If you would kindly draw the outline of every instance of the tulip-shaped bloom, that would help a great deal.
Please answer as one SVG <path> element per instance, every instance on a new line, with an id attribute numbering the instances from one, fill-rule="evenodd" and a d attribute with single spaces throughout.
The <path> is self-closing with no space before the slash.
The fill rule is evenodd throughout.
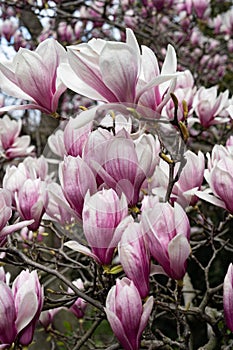
<path id="1" fill-rule="evenodd" d="M 33 223 L 33 220 L 22 221 L 12 225 L 7 225 L 8 220 L 10 219 L 12 215 L 11 204 L 12 204 L 11 195 L 9 191 L 4 189 L 0 189 L 0 246 L 4 244 L 7 235 L 12 233 L 23 228 Z"/>
<path id="2" fill-rule="evenodd" d="M 150 254 L 146 235 L 144 234 L 143 229 L 141 223 L 131 222 L 128 223 L 128 224 L 121 238 L 120 242 L 118 246 L 119 256 L 121 264 L 127 277 L 133 281 L 138 290 L 140 294 L 141 298 L 146 298 L 149 293 L 149 286 L 150 264 Z M 122 225 L 120 224 L 118 227 Z"/>
<path id="3" fill-rule="evenodd" d="M 198 18 L 203 19 L 205 16 L 206 18 L 206 13 L 205 13 L 208 8 L 210 5 L 210 0 L 192 0 L 192 4 L 195 11 L 198 17 Z"/>
<path id="4" fill-rule="evenodd" d="M 52 324 L 54 316 L 63 308 L 61 307 L 56 308 L 47 310 L 41 312 L 39 319 L 39 321 L 46 330 L 51 324 Z"/>
<path id="5" fill-rule="evenodd" d="M 86 301 L 83 299 L 79 297 L 78 297 L 69 309 L 77 318 L 83 318 L 87 305 Z M 82 281 L 80 278 L 72 282 L 79 290 L 83 290 L 84 288 L 84 286 Z M 68 293 L 73 293 L 72 289 L 70 288 L 68 288 Z"/>
<path id="6" fill-rule="evenodd" d="M 116 228 L 121 221 L 128 215 L 128 207 L 126 198 L 124 194 L 122 194 L 120 199 L 114 189 L 104 190 L 98 192 L 91 196 L 89 192 L 86 194 L 83 209 L 83 226 L 84 234 L 91 249 L 91 253 L 87 248 L 84 250 L 81 244 L 74 241 L 67 242 L 65 245 L 72 249 L 83 252 L 92 257 L 100 264 L 107 265 L 111 263 L 115 248 L 119 242 L 121 236 L 120 235 Z"/>
<path id="7" fill-rule="evenodd" d="M 195 205 L 198 199 L 195 195 L 195 193 L 201 186 L 203 182 L 205 166 L 205 161 L 203 153 L 199 150 L 198 155 L 188 150 L 185 154 L 186 163 L 180 175 L 179 180 L 175 184 L 173 188 L 172 193 L 177 198 L 177 202 L 183 206 L 191 205 Z"/>
<path id="8" fill-rule="evenodd" d="M 200 198 L 201 198 L 226 209 L 231 213 L 233 213 L 232 188 L 233 190 L 233 160 L 231 156 L 226 156 L 218 161 L 215 165 L 210 172 L 205 172 L 206 179 L 208 182 L 213 193 L 216 197 L 211 196 L 207 193 L 200 194 Z"/>
<path id="9" fill-rule="evenodd" d="M 175 73 L 177 69 L 177 65 L 176 54 L 174 48 L 168 44 L 167 53 L 160 73 L 160 70 L 157 58 L 151 49 L 143 45 L 141 48 L 142 52 L 141 59 L 141 70 L 139 82 L 138 84 L 140 88 L 139 91 L 141 90 L 139 101 L 138 103 L 154 111 L 161 112 L 163 107 L 164 107 L 170 98 L 170 93 L 174 91 L 176 81 L 175 79 L 171 80 L 172 76 L 175 77 Z M 165 79 L 166 76 L 171 79 Z M 153 81 L 156 82 L 154 85 Z"/>
<path id="10" fill-rule="evenodd" d="M 27 227 L 31 230 L 36 230 L 39 228 L 41 220 L 46 208 L 47 204 L 47 192 L 45 183 L 39 179 L 33 180 L 27 179 L 23 185 L 15 195 L 16 206 L 19 213 L 22 218 L 28 220 L 33 219 L 34 223 Z"/>
<path id="11" fill-rule="evenodd" d="M 86 162 L 82 158 L 78 157 L 66 156 L 64 160 L 60 165 L 59 170 L 59 177 L 64 195 L 71 207 L 76 213 L 79 219 L 81 220 L 82 216 L 83 205 L 85 196 L 88 190 L 89 190 L 91 194 L 95 193 L 97 189 L 95 176 L 90 168 Z"/>
<path id="12" fill-rule="evenodd" d="M 16 31 L 18 27 L 18 25 L 11 20 L 9 19 L 5 19 L 1 24 L 1 33 L 6 39 L 9 43 L 11 40 L 11 39 Z"/>
<path id="13" fill-rule="evenodd" d="M 223 291 L 223 296 L 224 312 L 226 323 L 228 328 L 233 332 L 233 267 L 232 263 L 231 263 L 228 268 L 228 270 L 224 280 Z"/>
<path id="14" fill-rule="evenodd" d="M 13 282 L 12 289 L 17 318 L 16 316 L 16 326 L 18 334 L 19 343 L 23 345 L 27 345 L 31 343 L 33 336 L 36 324 L 39 318 L 43 305 L 43 288 L 40 284 L 37 273 L 35 270 L 31 272 L 27 270 L 21 272 Z"/>
<path id="15" fill-rule="evenodd" d="M 174 78 L 176 69 L 176 57 L 174 49 L 170 46 L 167 54 L 165 67 L 170 67 L 170 70 L 165 69 L 160 73 L 150 68 L 146 77 L 140 75 L 142 69 L 142 64 L 139 46 L 132 30 L 127 28 L 126 33 L 126 43 L 106 41 L 101 39 L 93 39 L 88 42 L 68 47 L 68 52 L 69 64 L 62 64 L 59 69 L 59 73 L 65 85 L 74 91 L 90 98 L 107 102 L 120 102 L 137 103 L 142 95 L 152 87 L 157 86 Z M 146 70 L 147 62 L 143 68 Z"/>
<path id="16" fill-rule="evenodd" d="M 26 135 L 19 137 L 19 134 L 21 130 L 22 125 L 22 121 L 20 118 L 18 121 L 12 120 L 6 115 L 0 121 L 0 155 L 8 159 L 12 159 L 18 157 L 26 156 L 34 151 L 34 146 L 29 146 L 30 142 L 30 136 Z"/>
<path id="17" fill-rule="evenodd" d="M 9 95 L 21 99 L 30 101 L 31 103 L 24 105 L 10 106 L 2 107 L 0 111 L 7 111 L 17 109 L 38 109 L 45 113 L 51 114 L 55 114 L 58 104 L 59 98 L 66 89 L 65 85 L 60 80 L 57 76 L 57 69 L 60 63 L 66 61 L 66 51 L 58 42 L 53 39 L 48 39 L 40 43 L 35 52 L 33 52 L 27 49 L 21 48 L 14 57 L 12 61 L 7 61 L 0 64 L 0 86 L 2 90 Z"/>
<path id="18" fill-rule="evenodd" d="M 16 312 L 14 304 L 14 298 L 11 289 L 2 281 L 0 281 L 0 316 L 1 314 L 0 321 L 0 349 L 5 348 L 4 345 L 5 345 L 7 349 L 14 341 L 17 335 L 17 331 L 15 323 L 16 319 Z"/>
<path id="19" fill-rule="evenodd" d="M 230 147 L 226 144 L 227 148 L 222 145 L 220 145 L 216 144 L 212 149 L 211 154 L 209 153 L 206 154 L 208 161 L 208 170 L 205 171 L 205 176 L 208 180 L 209 174 L 215 165 L 222 159 L 226 157 L 231 156 Z"/>
<path id="20" fill-rule="evenodd" d="M 126 195 L 128 202 L 132 205 L 136 204 L 139 199 L 139 194 L 142 184 L 146 178 L 150 176 L 153 172 L 157 162 L 156 156 L 158 155 L 156 148 L 156 142 L 147 137 L 142 138 L 135 144 L 125 129 L 121 129 L 115 137 L 105 130 L 103 133 L 97 132 L 90 136 L 86 144 L 84 151 L 84 158 L 97 175 L 97 180 L 103 180 L 98 182 L 99 184 L 104 183 L 108 187 L 113 188 L 119 195 L 123 193 Z"/>
<path id="21" fill-rule="evenodd" d="M 54 221 L 58 223 L 63 226 L 69 225 L 75 222 L 75 221 L 79 221 L 76 213 L 70 206 L 65 197 L 62 191 L 61 186 L 56 183 L 52 183 L 47 186 L 48 194 L 48 205 L 46 208 L 46 213 L 52 221 Z"/>
<path id="22" fill-rule="evenodd" d="M 229 117 L 220 116 L 223 111 L 227 108 L 227 104 L 229 92 L 227 89 L 224 93 L 220 93 L 217 97 L 217 86 L 213 86 L 213 87 L 206 89 L 203 87 L 200 88 L 195 95 L 193 105 L 194 105 L 194 109 L 198 117 L 200 122 L 203 127 L 207 128 L 212 125 L 217 124 L 223 123 L 229 120 Z"/>
<path id="23" fill-rule="evenodd" d="M 123 280 L 116 279 L 116 285 L 112 287 L 107 296 L 105 311 L 109 322 L 113 331 L 125 350 L 138 350 L 140 347 L 140 341 L 142 333 L 146 326 L 153 306 L 153 297 L 149 297 L 145 304 L 142 306 L 141 298 L 139 293 L 133 282 L 126 278 L 121 279 Z"/>
<path id="24" fill-rule="evenodd" d="M 30 272 L 27 270 L 21 272 L 14 281 L 11 289 L 2 281 L 0 281 L 0 325 L 0 349 L 5 348 L 4 345 L 8 348 L 17 338 L 17 342 L 22 345 L 29 345 L 32 340 L 35 327 L 43 306 L 43 289 L 40 284 L 36 271 Z"/>
<path id="25" fill-rule="evenodd" d="M 187 259 L 190 253 L 189 236 L 190 238 L 190 226 L 188 218 L 186 214 L 180 205 L 176 203 L 174 204 L 174 208 L 168 203 L 156 203 L 153 208 L 147 209 L 142 213 L 142 223 L 149 240 L 150 244 L 149 243 L 151 254 L 162 267 L 167 275 L 172 278 L 178 280 L 182 279 L 186 271 L 187 263 Z"/>

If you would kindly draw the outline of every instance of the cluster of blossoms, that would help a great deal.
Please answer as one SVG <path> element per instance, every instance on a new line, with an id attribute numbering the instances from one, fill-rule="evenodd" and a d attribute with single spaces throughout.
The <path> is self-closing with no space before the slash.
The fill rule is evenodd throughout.
<path id="1" fill-rule="evenodd" d="M 0 228 L 0 246 L 7 250 L 6 239 L 12 244 L 9 234 L 27 226 L 29 232 L 39 232 L 46 221 L 54 222 L 63 236 L 68 235 L 71 226 L 82 227 L 83 235 L 76 233 L 74 239 L 66 241 L 62 246 L 69 255 L 69 248 L 86 256 L 107 274 L 124 273 L 109 285 L 105 302 L 105 313 L 115 335 L 126 350 L 136 350 L 140 348 L 141 337 L 152 312 L 153 304 L 150 281 L 151 275 L 161 275 L 176 281 L 178 289 L 182 287 L 182 281 L 186 273 L 190 252 L 190 221 L 186 212 L 202 198 L 232 213 L 232 167 L 232 138 L 228 139 L 225 147 L 216 145 L 207 156 L 208 162 L 206 170 L 204 154 L 185 149 L 190 140 L 220 124 L 229 123 L 232 117 L 232 103 L 228 91 L 217 94 L 217 86 L 195 88 L 192 75 L 189 71 L 177 72 L 176 54 L 173 46 L 169 45 L 161 68 L 153 51 L 146 46 L 139 46 L 132 29 L 126 29 L 126 42 L 117 42 L 93 39 L 88 42 L 67 47 L 67 51 L 53 38 L 45 40 L 33 51 L 21 48 L 12 60 L 0 63 L 0 88 L 8 94 L 29 102 L 15 105 L 1 107 L 0 112 L 23 109 L 37 109 L 59 120 L 58 107 L 60 97 L 67 88 L 97 102 L 97 106 L 84 110 L 73 118 L 62 121 L 61 126 L 48 140 L 50 150 L 54 155 L 36 158 L 28 138 L 20 136 L 21 122 L 16 123 L 5 116 L 1 119 L 0 144 L 2 157 L 7 161 L 21 157 L 26 157 L 23 161 L 6 167 L 0 197 L 2 222 Z M 12 332 L 8 338 L 0 337 L 3 348 L 16 341 L 23 345 L 29 344 L 42 308 L 43 293 L 33 271 L 32 303 L 35 311 L 28 316 L 19 312 L 17 293 L 23 280 L 28 281 L 29 271 L 18 276 L 11 288 L 4 282 L 1 287 L 6 295 L 8 304 L 2 303 L 0 313 L 4 313 L 10 303 L 12 308 L 8 321 L 0 320 L 0 333 L 4 332 L 10 321 Z M 230 314 L 232 310 L 232 266 L 230 265 L 224 284 L 224 301 L 227 325 L 233 332 Z M 80 297 L 69 309 L 78 317 L 83 317 L 87 303 Z M 41 322 L 47 330 L 55 311 L 50 310 L 41 315 Z M 193 0 L 190 5 L 200 16 L 204 16 L 206 10 L 199 7 Z M 81 281 L 73 281 L 79 291 L 84 288 Z M 52 174 L 49 170 L 50 164 L 58 165 Z M 11 218 L 18 220 L 12 225 L 6 225 Z M 209 186 L 203 185 L 204 176 Z"/>
<path id="2" fill-rule="evenodd" d="M 65 45 L 71 45 L 81 41 L 85 38 L 89 39 L 98 37 L 111 39 L 120 38 L 125 39 L 125 32 L 121 28 L 129 27 L 135 31 L 140 38 L 150 45 L 152 49 L 159 53 L 159 62 L 162 62 L 162 54 L 168 43 L 173 43 L 174 47 L 179 49 L 179 64 L 181 69 L 191 69 L 196 82 L 206 86 L 217 85 L 220 79 L 227 77 L 232 69 L 232 62 L 233 42 L 231 38 L 233 33 L 231 1 L 225 2 L 205 0 L 192 0 L 186 1 L 182 0 L 136 1 L 121 1 L 119 5 L 118 1 L 83 1 L 75 7 L 61 1 L 29 1 L 21 0 L 17 6 L 4 0 L 0 8 L 2 19 L 0 23 L 0 33 L 2 40 L 13 45 L 16 52 L 21 48 L 35 49 L 34 41 L 40 42 L 52 37 Z M 25 16 L 20 16 L 26 3 L 36 23 L 33 30 L 30 29 L 30 24 Z M 68 115 L 69 95 L 65 95 L 62 104 L 64 113 Z M 38 13 L 43 18 L 50 17 L 45 21 L 39 22 L 37 18 Z M 77 105 L 74 104 L 72 109 L 77 113 Z M 219 45 L 221 45 L 221 54 L 219 54 Z M 65 14 L 70 19 L 66 22 Z M 88 104 L 85 100 L 81 105 Z M 64 13 L 60 18 L 59 13 Z"/>

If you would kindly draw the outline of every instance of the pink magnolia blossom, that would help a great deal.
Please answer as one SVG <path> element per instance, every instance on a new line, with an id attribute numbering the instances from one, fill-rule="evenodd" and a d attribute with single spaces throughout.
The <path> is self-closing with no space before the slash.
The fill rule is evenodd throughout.
<path id="1" fill-rule="evenodd" d="M 43 289 L 40 284 L 36 271 L 30 272 L 27 270 L 21 272 L 14 281 L 11 289 L 7 284 L 0 280 L 0 287 L 1 291 L 0 296 L 0 314 L 5 316 L 0 318 L 0 347 L 3 348 L 5 344 L 7 349 L 16 339 L 22 345 L 29 345 L 32 341 L 35 327 L 43 305 Z"/>
<path id="2" fill-rule="evenodd" d="M 0 298 L 0 314 L 2 315 L 0 318 L 0 344 L 3 345 L 5 344 L 8 348 L 14 341 L 17 335 L 17 330 L 15 322 L 16 320 L 16 312 L 14 304 L 14 298 L 12 292 L 10 288 L 7 284 L 2 281 L 0 281 L 0 291 L 1 289 Z"/>
<path id="3" fill-rule="evenodd" d="M 77 318 L 83 318 L 84 316 L 87 305 L 86 301 L 83 299 L 79 297 L 78 297 L 69 309 Z M 77 280 L 71 282 L 78 288 L 78 289 L 82 291 L 84 288 L 84 286 L 82 281 L 79 277 Z M 69 289 L 68 287 L 68 293 L 72 293 L 73 292 L 70 287 Z"/>
<path id="4" fill-rule="evenodd" d="M 53 153 L 61 158 L 62 158 L 67 154 L 64 143 L 64 130 L 60 129 L 57 129 L 53 134 L 49 136 L 48 140 L 48 144 L 49 148 Z"/>
<path id="5" fill-rule="evenodd" d="M 59 167 L 59 177 L 63 193 L 67 201 L 75 212 L 80 221 L 82 218 L 82 214 L 84 199 L 88 190 L 89 190 L 91 195 L 97 191 L 96 180 L 94 175 L 92 171 L 86 162 L 82 158 L 78 157 L 66 156 L 64 160 Z"/>
<path id="6" fill-rule="evenodd" d="M 200 189 L 203 182 L 204 177 L 205 163 L 204 155 L 200 150 L 197 155 L 193 152 L 188 150 L 185 154 L 186 163 L 180 175 L 179 180 L 175 184 L 172 191 L 172 197 L 176 198 L 177 202 L 183 206 L 191 205 L 195 205 L 198 199 L 195 195 L 195 192 Z"/>
<path id="7" fill-rule="evenodd" d="M 62 308 L 63 307 L 57 307 L 57 308 L 46 310 L 41 312 L 39 319 L 39 321 L 43 326 L 46 329 L 52 324 L 54 317 Z"/>
<path id="8" fill-rule="evenodd" d="M 75 222 L 79 221 L 76 212 L 72 209 L 67 201 L 60 185 L 56 183 L 52 183 L 47 186 L 48 198 L 48 204 L 46 208 L 46 214 L 49 219 L 58 223 L 63 226 L 69 225 L 74 223 Z"/>
<path id="9" fill-rule="evenodd" d="M 128 214 L 128 207 L 126 198 L 124 194 L 119 198 L 116 192 L 112 189 L 104 190 L 97 192 L 91 196 L 88 190 L 85 198 L 82 217 L 83 217 L 83 228 L 84 234 L 91 249 L 91 251 L 77 242 L 73 241 L 70 241 L 64 244 L 70 248 L 84 253 L 94 258 L 99 264 L 106 265 L 110 264 L 112 260 L 115 248 L 116 248 L 121 236 L 116 229 L 118 225 Z"/>
<path id="10" fill-rule="evenodd" d="M 173 208 L 169 203 L 156 203 L 154 207 L 143 211 L 142 216 L 142 224 L 149 240 L 149 245 L 151 253 L 154 258 L 162 267 L 167 275 L 172 278 L 178 280 L 182 279 L 186 271 L 187 263 L 187 259 L 191 251 L 189 243 L 190 231 L 190 224 L 187 215 L 179 204 L 175 203 Z"/>
<path id="11" fill-rule="evenodd" d="M 83 111 L 75 116 L 70 118 L 65 127 L 64 130 L 58 129 L 54 134 L 49 136 L 48 143 L 49 147 L 53 153 L 63 158 L 65 154 L 66 155 L 77 156 L 82 156 L 82 152 L 85 144 L 92 129 L 93 123 L 96 113 L 96 107 Z"/>
<path id="12" fill-rule="evenodd" d="M 12 215 L 12 211 L 11 207 L 12 203 L 11 195 L 9 191 L 1 188 L 0 191 L 0 246 L 4 244 L 5 242 L 6 236 L 29 225 L 33 224 L 34 220 L 28 220 L 16 223 L 12 225 L 7 225 L 8 221 L 11 217 Z"/>
<path id="13" fill-rule="evenodd" d="M 134 142 L 131 138 L 127 131 L 123 128 L 114 136 L 105 130 L 97 130 L 91 134 L 85 146 L 83 153 L 83 157 L 88 163 L 95 173 L 99 185 L 105 184 L 106 187 L 113 188 L 119 195 L 123 192 L 126 196 L 128 201 L 131 205 L 136 204 L 139 199 L 139 195 L 142 184 L 146 178 L 152 175 L 158 160 L 158 142 L 155 141 L 151 135 L 144 135 Z"/>
<path id="14" fill-rule="evenodd" d="M 7 19 L 1 23 L 1 28 L 0 30 L 8 42 L 10 42 L 12 37 L 16 31 L 18 27 L 12 20 L 8 19 Z"/>
<path id="15" fill-rule="evenodd" d="M 48 199 L 47 194 L 46 186 L 45 182 L 44 182 L 39 179 L 33 180 L 28 178 L 23 185 L 15 195 L 16 208 L 23 219 L 31 220 L 32 218 L 34 221 L 28 228 L 35 231 L 39 228 L 43 214 L 44 214 Z"/>
<path id="16" fill-rule="evenodd" d="M 30 136 L 26 135 L 20 137 L 19 135 L 21 130 L 22 125 L 22 121 L 20 118 L 18 121 L 12 120 L 6 115 L 0 120 L 0 155 L 8 159 L 12 159 L 18 157 L 27 156 L 34 151 L 34 146 L 30 146 Z"/>
<path id="17" fill-rule="evenodd" d="M 28 270 L 24 270 L 17 276 L 13 283 L 12 287 L 12 291 L 14 299 L 15 308 L 17 317 L 15 322 L 18 334 L 19 343 L 23 345 L 27 345 L 31 343 L 33 336 L 36 324 L 39 318 L 43 305 L 43 288 L 41 285 L 36 271 L 29 272 Z"/>
<path id="18" fill-rule="evenodd" d="M 125 229 L 122 236 L 120 241 L 118 247 L 119 256 L 121 264 L 127 277 L 133 281 L 138 290 L 140 294 L 141 298 L 146 298 L 149 293 L 149 286 L 150 264 L 150 254 L 149 247 L 146 236 L 143 230 L 141 223 L 139 223 L 127 220 L 128 224 Z"/>
<path id="19" fill-rule="evenodd" d="M 61 78 L 67 87 L 76 92 L 93 99 L 108 102 L 120 102 L 137 103 L 142 95 L 148 90 L 161 84 L 169 81 L 176 77 L 176 57 L 174 49 L 169 45 L 164 65 L 160 75 L 159 70 L 155 71 L 153 67 L 147 71 L 148 63 L 142 63 L 141 58 L 140 49 L 132 30 L 126 29 L 126 43 L 106 41 L 101 39 L 93 39 L 88 42 L 68 47 L 68 52 L 69 64 L 62 64 L 59 69 L 59 73 Z M 144 76 L 141 75 L 142 67 L 144 71 Z M 152 59 L 157 62 L 156 56 Z M 148 73 L 146 78 L 144 79 L 145 73 Z M 160 98 L 162 98 L 162 89 Z"/>
<path id="20" fill-rule="evenodd" d="M 223 290 L 223 298 L 224 312 L 226 323 L 228 328 L 233 332 L 233 285 L 233 267 L 232 263 L 231 263 L 228 268 L 228 270 L 224 279 Z"/>
<path id="21" fill-rule="evenodd" d="M 174 184 L 170 198 L 172 203 L 175 202 L 179 203 L 182 207 L 186 207 L 190 205 L 195 205 L 198 199 L 196 196 L 196 194 L 199 190 L 203 182 L 205 167 L 205 162 L 204 155 L 200 150 L 197 155 L 193 152 L 188 150 L 184 155 L 185 157 L 186 163 L 183 168 L 179 177 L 178 181 Z M 163 200 L 165 200 L 165 198 L 169 181 L 169 165 L 165 161 L 161 160 L 159 164 L 156 168 L 155 172 L 149 184 L 149 188 L 153 194 L 159 197 Z M 175 177 L 180 167 L 180 163 L 176 163 L 174 170 L 174 175 Z"/>
<path id="22" fill-rule="evenodd" d="M 46 329 L 52 324 L 54 316 L 62 309 L 61 307 L 57 307 L 57 308 L 46 310 L 41 312 L 39 319 L 39 321 L 43 326 Z"/>
<path id="23" fill-rule="evenodd" d="M 53 39 L 47 39 L 38 45 L 37 49 L 33 52 L 26 49 L 21 48 L 14 57 L 12 61 L 7 61 L 0 63 L 0 86 L 3 91 L 9 95 L 18 98 L 29 101 L 29 104 L 18 105 L 2 107 L 0 111 L 6 111 L 18 109 L 38 109 L 47 114 L 55 114 L 58 105 L 58 101 L 61 95 L 66 89 L 65 85 L 60 80 L 57 75 L 57 69 L 60 63 L 66 61 L 66 53 L 63 47 Z"/>
<path id="24" fill-rule="evenodd" d="M 207 10 L 210 6 L 210 0 L 192 0 L 192 2 L 193 8 L 197 15 L 200 19 L 206 18 L 208 10 L 207 12 Z"/>
<path id="25" fill-rule="evenodd" d="M 226 209 L 231 213 L 233 213 L 233 203 L 231 194 L 233 189 L 233 158 L 229 155 L 217 161 L 215 161 L 214 165 L 209 172 L 209 170 L 205 170 L 205 177 L 208 183 L 210 188 L 203 192 L 199 191 L 198 193 L 198 197 L 218 206 L 222 207 Z M 210 194 L 212 191 L 213 195 Z"/>
<path id="26" fill-rule="evenodd" d="M 76 118 L 70 118 L 64 130 L 64 144 L 67 154 L 75 157 L 76 156 L 81 156 L 83 148 L 92 129 L 93 120 L 95 113 L 95 108 L 83 112 L 75 117 Z"/>
<path id="27" fill-rule="evenodd" d="M 109 322 L 114 333 L 125 350 L 139 350 L 140 346 L 140 341 L 142 333 L 146 326 L 153 306 L 153 297 L 149 297 L 143 306 L 140 295 L 133 282 L 127 278 L 126 278 L 116 280 L 116 285 L 112 287 L 107 296 L 105 311 Z"/>
<path id="28" fill-rule="evenodd" d="M 194 110 L 198 117 L 200 122 L 203 127 L 207 128 L 212 125 L 217 124 L 223 123 L 229 120 L 229 118 L 221 115 L 221 113 L 227 108 L 227 104 L 229 92 L 227 89 L 224 93 L 220 93 L 217 97 L 217 85 L 207 89 L 202 87 L 198 90 L 194 98 Z"/>
<path id="29" fill-rule="evenodd" d="M 160 72 L 160 70 L 157 58 L 151 49 L 143 45 L 141 48 L 142 52 L 141 57 L 141 64 L 140 79 L 138 80 L 137 87 L 138 95 L 139 93 L 138 103 L 143 106 L 149 108 L 154 111 L 161 112 L 162 109 L 166 104 L 170 98 L 170 93 L 174 91 L 176 81 L 175 77 L 176 77 L 175 73 L 177 69 L 177 65 L 176 54 L 174 48 L 170 45 L 168 45 L 166 56 L 162 68 Z M 166 76 L 171 77 L 170 79 L 166 79 Z"/>
<path id="30" fill-rule="evenodd" d="M 206 154 L 208 161 L 207 166 L 208 170 L 205 171 L 205 175 L 208 178 L 207 172 L 208 174 L 220 160 L 226 157 L 231 156 L 230 153 L 230 149 L 229 147 L 225 147 L 222 145 L 220 145 L 216 144 L 212 149 L 211 154 L 209 153 Z"/>

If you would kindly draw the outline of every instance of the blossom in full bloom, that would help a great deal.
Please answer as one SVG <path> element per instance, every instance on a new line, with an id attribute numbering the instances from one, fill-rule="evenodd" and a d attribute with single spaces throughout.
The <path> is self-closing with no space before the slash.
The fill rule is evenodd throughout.
<path id="1" fill-rule="evenodd" d="M 30 136 L 28 135 L 18 136 L 21 130 L 22 124 L 22 119 L 16 120 L 12 120 L 6 115 L 0 119 L 0 155 L 8 159 L 13 159 L 17 157 L 27 156 L 34 151 L 34 146 L 30 146 Z"/>
<path id="2" fill-rule="evenodd" d="M 176 56 L 174 48 L 169 44 L 167 54 L 160 74 L 157 59 L 153 53 L 149 48 L 142 47 L 142 53 L 132 30 L 127 28 L 126 33 L 126 42 L 117 42 L 107 41 L 100 39 L 93 39 L 88 42 L 67 47 L 69 63 L 63 63 L 59 68 L 59 75 L 68 88 L 76 92 L 93 99 L 108 102 L 117 102 L 138 103 L 141 97 L 152 88 L 165 84 L 161 90 L 157 88 L 149 97 L 150 102 L 156 98 L 156 103 L 160 104 L 164 93 L 168 87 L 167 83 L 176 77 Z M 151 107 L 148 103 L 141 104 Z"/>
<path id="3" fill-rule="evenodd" d="M 8 111 L 18 109 L 37 109 L 48 114 L 55 114 L 61 94 L 66 90 L 65 86 L 57 76 L 57 69 L 60 63 L 66 61 L 66 51 L 57 41 L 51 38 L 46 40 L 39 44 L 37 48 L 34 52 L 27 49 L 21 48 L 14 57 L 12 61 L 8 60 L 0 63 L 0 88 L 6 93 L 11 96 L 31 102 L 27 104 L 1 107 L 0 111 Z"/>

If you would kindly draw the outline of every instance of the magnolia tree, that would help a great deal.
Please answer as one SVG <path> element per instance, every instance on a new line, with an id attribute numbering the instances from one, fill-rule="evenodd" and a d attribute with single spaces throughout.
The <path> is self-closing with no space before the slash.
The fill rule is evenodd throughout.
<path id="1" fill-rule="evenodd" d="M 2 36 L 18 51 L 11 60 L 3 57 L 0 63 L 0 85 L 3 95 L 0 124 L 1 179 L 0 198 L 0 349 L 38 349 L 39 345 L 46 349 L 208 349 L 231 349 L 233 345 L 233 269 L 232 265 L 233 163 L 233 139 L 231 135 L 233 104 L 229 89 L 224 88 L 232 62 L 224 54 L 227 46 L 230 51 L 232 27 L 232 10 L 214 17 L 214 10 L 209 1 L 193 1 L 55 2 L 3 2 Z M 50 135 L 43 151 L 39 140 L 32 141 L 22 128 L 31 111 L 37 111 L 39 116 L 56 120 L 59 125 Z M 22 9 L 25 4 L 29 14 L 58 19 L 56 36 L 52 29 L 53 21 L 47 22 L 48 27 L 43 31 L 39 21 L 38 45 L 34 44 L 35 29 L 23 42 L 24 31 L 27 27 L 27 17 Z M 17 48 L 17 25 L 12 18 L 16 12 L 22 17 L 21 41 Z M 161 41 L 152 44 L 152 36 L 161 33 Z M 219 41 L 223 46 L 223 55 L 219 51 Z M 212 30 L 216 36 L 215 40 L 208 32 Z"/>

